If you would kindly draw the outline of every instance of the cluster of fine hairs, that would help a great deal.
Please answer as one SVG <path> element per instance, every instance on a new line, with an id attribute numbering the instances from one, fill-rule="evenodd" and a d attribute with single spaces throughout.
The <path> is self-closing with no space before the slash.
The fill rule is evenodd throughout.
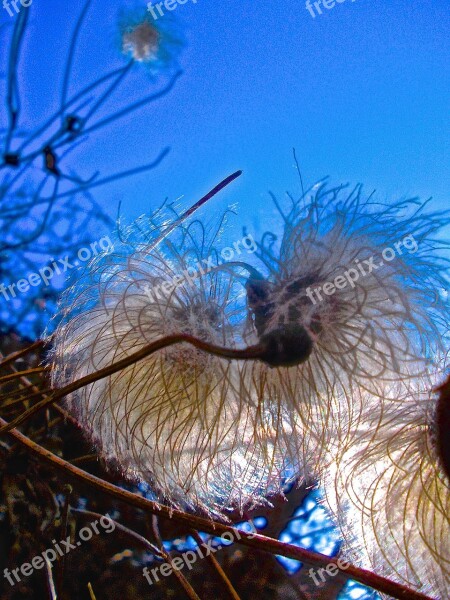
<path id="1" fill-rule="evenodd" d="M 449 213 L 426 213 L 425 205 L 413 199 L 390 205 L 379 204 L 371 197 L 363 199 L 360 185 L 350 191 L 318 184 L 309 196 L 293 202 L 287 215 L 279 209 L 285 226 L 280 241 L 270 231 L 262 237 L 258 255 L 265 276 L 250 277 L 246 284 L 253 331 L 259 337 L 278 330 L 288 339 L 290 330 L 299 343 L 281 346 L 286 362 L 297 357 L 298 365 L 274 369 L 260 363 L 253 364 L 254 379 L 267 383 L 267 393 L 289 411 L 289 427 L 303 437 L 303 459 L 315 461 L 305 465 L 305 472 L 313 472 L 324 488 L 326 505 L 333 511 L 344 537 L 346 551 L 363 565 L 415 588 L 442 597 L 450 596 L 450 497 L 448 443 L 449 401 L 439 402 L 432 390 L 444 375 L 449 324 L 447 243 L 439 240 L 440 230 L 449 225 Z"/>
<path id="2" fill-rule="evenodd" d="M 183 37 L 170 15 L 165 15 L 169 18 L 155 21 L 147 10 L 147 6 L 140 6 L 134 9 L 122 10 L 119 16 L 119 35 L 118 44 L 122 52 L 136 62 L 144 64 L 150 76 L 154 76 L 162 70 L 177 65 L 179 54 L 184 44 Z"/>
<path id="3" fill-rule="evenodd" d="M 314 477 L 323 482 L 327 504 L 336 512 L 349 550 L 356 548 L 362 564 L 369 565 L 419 589 L 448 590 L 449 483 L 440 449 L 436 399 L 431 391 L 442 371 L 448 322 L 446 262 L 438 231 L 450 222 L 446 213 L 428 213 L 418 200 L 406 200 L 390 206 L 363 196 L 362 188 L 331 187 L 320 182 L 283 212 L 275 199 L 281 218 L 281 234 L 265 232 L 250 263 L 232 262 L 204 272 L 197 266 L 208 257 L 217 255 L 224 221 L 214 230 L 198 220 L 181 219 L 177 213 L 163 220 L 161 211 L 134 224 L 117 243 L 112 254 L 97 259 L 63 297 L 52 350 L 53 382 L 58 387 L 97 371 L 160 339 L 178 335 L 182 338 L 121 371 L 82 388 L 69 397 L 69 406 L 107 459 L 119 464 L 127 475 L 151 482 L 163 501 L 179 506 L 204 509 L 210 516 L 259 505 L 281 490 L 289 477 Z M 189 267 L 198 273 L 192 281 L 172 284 Z M 167 295 L 147 294 L 149 288 L 169 283 Z"/>
<path id="4" fill-rule="evenodd" d="M 268 496 L 281 492 L 286 453 L 276 440 L 275 417 L 262 409 L 256 388 L 243 378 L 243 363 L 207 354 L 185 342 L 165 348 L 110 377 L 104 378 L 78 391 L 69 401 L 70 407 L 109 461 L 118 462 L 126 475 L 150 482 L 163 500 L 177 506 L 200 508 L 211 515 L 233 508 L 265 503 Z M 120 234 L 112 253 L 95 261 L 64 297 L 61 304 L 61 322 L 56 332 L 52 359 L 54 384 L 60 386 L 107 366 L 166 336 L 185 334 L 207 343 L 227 348 L 242 346 L 240 335 L 245 319 L 245 292 L 238 278 L 228 271 L 219 269 L 202 274 L 199 270 L 203 260 L 212 257 L 218 262 L 220 225 L 216 231 L 207 229 L 198 219 L 186 225 L 180 223 L 172 234 L 161 239 L 161 233 L 171 220 L 179 220 L 176 212 L 168 216 L 165 210 L 138 221 Z M 200 275 L 173 287 L 173 282 L 187 269 Z M 164 284 L 172 285 L 173 290 L 163 295 Z"/>
<path id="5" fill-rule="evenodd" d="M 442 434 L 448 440 L 448 429 L 439 432 L 436 417 L 437 402 L 427 390 L 433 385 L 428 377 L 418 385 L 404 386 L 394 385 L 392 391 L 393 400 L 378 404 L 368 397 L 364 425 L 357 432 L 351 444 L 338 450 L 323 473 L 323 482 L 328 506 L 334 511 L 344 536 L 346 552 L 365 566 L 436 598 L 448 598 L 450 594 L 450 529 L 449 525 L 450 509 L 449 479 L 438 451 L 437 437 Z M 447 405 L 447 420 L 450 412 Z"/>

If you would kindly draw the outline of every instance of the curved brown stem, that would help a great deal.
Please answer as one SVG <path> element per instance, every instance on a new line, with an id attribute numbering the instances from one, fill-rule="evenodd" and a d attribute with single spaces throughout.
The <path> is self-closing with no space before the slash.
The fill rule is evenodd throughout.
<path id="1" fill-rule="evenodd" d="M 178 334 L 159 339 L 131 355 L 96 372 L 92 373 L 61 388 L 34 405 L 8 424 L 0 428 L 0 435 L 18 426 L 35 414 L 65 396 L 87 385 L 117 372 L 145 358 L 155 352 L 175 344 L 184 342 L 192 345 L 199 349 L 224 358 L 239 360 L 254 360 L 263 356 L 266 350 L 265 346 L 254 346 L 243 350 L 228 349 L 212 345 L 185 334 Z M 41 396 L 39 391 L 26 399 L 30 401 Z"/>
<path id="2" fill-rule="evenodd" d="M 116 529 L 120 531 L 136 541 L 145 548 L 155 555 L 172 565 L 171 557 L 165 550 L 163 547 L 159 549 L 148 540 L 136 532 L 116 521 L 108 517 L 114 524 Z M 198 596 L 193 589 L 185 577 L 177 569 L 173 569 L 173 573 L 177 578 L 191 600 L 200 600 Z M 92 511 L 77 509 L 71 507 L 71 512 L 85 516 L 99 519 L 103 518 L 103 515 Z"/>
<path id="3" fill-rule="evenodd" d="M 0 369 L 15 361 L 22 356 L 31 352 L 38 349 L 42 348 L 44 344 L 44 340 L 39 340 L 25 348 L 7 356 L 1 360 L 0 365 Z"/>
<path id="4" fill-rule="evenodd" d="M 114 524 L 116 529 L 137 541 L 140 545 L 148 550 L 153 554 L 159 557 L 159 558 L 163 558 L 161 551 L 153 544 L 148 540 L 136 532 L 130 529 L 108 516 L 108 517 Z M 70 512 L 84 516 L 94 518 L 100 519 L 104 516 L 99 513 L 82 509 L 77 509 L 70 506 Z"/>
<path id="5" fill-rule="evenodd" d="M 16 372 L 0 377 L 0 384 L 2 384 L 15 379 L 19 377 L 31 375 L 45 372 L 49 370 L 48 367 L 37 367 L 18 372 Z"/>
<path id="6" fill-rule="evenodd" d="M 329 565 L 336 565 L 339 572 L 346 578 L 355 580 L 364 585 L 386 594 L 398 600 L 433 600 L 432 598 L 367 570 L 351 565 L 343 571 L 337 563 L 337 559 L 269 538 L 260 534 L 250 534 L 226 524 L 210 520 L 159 504 L 120 488 L 91 474 L 84 471 L 60 458 L 16 430 L 12 430 L 8 433 L 34 455 L 38 457 L 64 473 L 65 478 L 69 475 L 80 482 L 91 485 L 109 496 L 160 517 L 173 520 L 189 529 L 200 530 L 215 536 L 228 533 L 241 544 L 276 555 L 280 555 L 306 563 L 312 566 L 325 568 Z M 4 428 L 9 425 L 0 417 L 0 423 Z"/>

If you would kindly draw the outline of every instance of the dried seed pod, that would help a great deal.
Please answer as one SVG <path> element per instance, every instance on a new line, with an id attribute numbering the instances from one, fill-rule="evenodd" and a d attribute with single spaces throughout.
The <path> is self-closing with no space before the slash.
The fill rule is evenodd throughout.
<path id="1" fill-rule="evenodd" d="M 448 479 L 450 480 L 450 377 L 447 382 L 439 388 L 440 394 L 436 409 L 435 422 L 435 436 L 437 453 Z"/>

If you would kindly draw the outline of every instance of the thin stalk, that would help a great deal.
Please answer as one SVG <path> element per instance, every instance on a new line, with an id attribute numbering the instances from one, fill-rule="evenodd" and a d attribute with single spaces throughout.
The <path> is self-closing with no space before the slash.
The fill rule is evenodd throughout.
<path id="1" fill-rule="evenodd" d="M 224 584 L 230 596 L 234 600 L 241 600 L 240 597 L 231 582 L 220 564 L 212 553 L 211 553 L 206 557 L 214 569 L 217 573 Z M 203 541 L 200 536 L 196 530 L 191 530 L 191 534 L 199 546 L 203 545 Z"/>

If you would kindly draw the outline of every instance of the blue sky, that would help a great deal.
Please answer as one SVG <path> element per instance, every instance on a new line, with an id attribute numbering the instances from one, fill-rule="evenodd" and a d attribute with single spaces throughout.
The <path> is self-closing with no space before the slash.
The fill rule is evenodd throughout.
<path id="1" fill-rule="evenodd" d="M 229 172 L 243 168 L 244 176 L 209 209 L 216 212 L 230 202 L 239 202 L 239 225 L 257 225 L 272 217 L 273 209 L 267 194 L 269 189 L 281 197 L 287 189 L 296 194 L 300 189 L 291 150 L 295 146 L 306 185 L 328 174 L 333 182 L 363 182 L 369 192 L 376 188 L 382 200 L 418 195 L 425 199 L 433 195 L 435 209 L 448 204 L 449 176 L 449 82 L 447 61 L 450 52 L 447 27 L 449 11 L 448 0 L 418 2 L 363 0 L 346 0 L 312 19 L 302 0 L 246 2 L 201 0 L 189 1 L 172 12 L 187 42 L 179 61 L 185 72 L 171 94 L 100 133 L 72 155 L 82 176 L 90 176 L 98 167 L 103 175 L 151 161 L 164 146 L 171 146 L 171 153 L 157 170 L 96 190 L 96 199 L 113 215 L 120 199 L 123 212 L 129 219 L 156 208 L 166 196 L 173 200 L 183 194 L 192 202 Z M 68 38 L 82 4 L 48 0 L 32 0 L 31 35 L 26 43 L 23 80 L 25 115 L 48 114 L 57 99 Z M 101 74 L 124 63 L 118 48 L 118 8 L 144 6 L 142 2 L 94 1 L 83 29 L 75 60 L 72 91 Z M 122 93 L 116 95 L 110 106 L 121 105 L 163 85 L 168 74 L 161 74 L 155 82 L 137 65 Z M 1 8 L 0 23 L 13 21 Z"/>

